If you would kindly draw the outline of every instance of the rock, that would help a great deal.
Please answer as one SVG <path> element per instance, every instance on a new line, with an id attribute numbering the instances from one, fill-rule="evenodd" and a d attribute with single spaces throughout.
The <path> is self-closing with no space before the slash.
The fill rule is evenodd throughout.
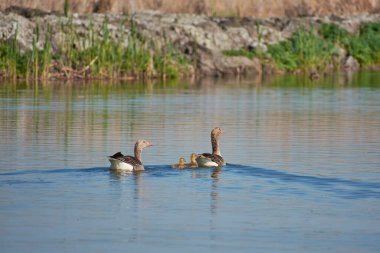
<path id="1" fill-rule="evenodd" d="M 202 69 L 201 67 L 202 72 L 207 74 L 221 77 L 230 76 L 260 76 L 262 73 L 262 69 L 261 62 L 256 58 L 252 60 L 242 56 L 228 57 L 221 54 L 214 54 L 212 60 L 213 61 L 207 61 L 207 69 Z"/>
<path id="2" fill-rule="evenodd" d="M 360 68 L 360 64 L 359 63 L 356 59 L 351 56 L 348 56 L 345 61 L 343 67 L 345 70 L 350 71 L 355 71 L 359 69 Z"/>
<path id="3" fill-rule="evenodd" d="M 34 31 L 36 26 L 34 22 L 24 17 L 14 13 L 4 14 L 0 12 L 0 41 L 7 42 L 13 39 L 16 39 L 16 42 L 20 48 L 22 52 L 31 50 L 33 45 L 33 37 Z"/>
<path id="4" fill-rule="evenodd" d="M 333 55 L 333 60 L 335 64 L 340 65 L 344 65 L 345 61 L 347 57 L 347 50 L 343 48 L 339 47 L 338 49 L 337 47 L 337 51 L 336 54 Z"/>
<path id="5" fill-rule="evenodd" d="M 258 42 L 257 41 L 252 43 L 248 46 L 248 50 L 250 51 L 254 51 L 253 50 L 259 54 L 263 54 L 267 52 L 268 50 L 267 46 L 264 43 Z"/>

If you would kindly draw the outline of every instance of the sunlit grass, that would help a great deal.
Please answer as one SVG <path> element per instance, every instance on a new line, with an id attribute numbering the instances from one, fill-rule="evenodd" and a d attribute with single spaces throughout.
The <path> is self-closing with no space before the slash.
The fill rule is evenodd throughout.
<path id="1" fill-rule="evenodd" d="M 166 48 L 158 49 L 150 45 L 154 42 L 145 40 L 137 35 L 136 28 L 132 21 L 130 25 L 131 28 L 129 33 L 125 32 L 124 24 L 120 24 L 119 38 L 111 38 L 107 19 L 105 19 L 101 29 L 102 36 L 99 36 L 92 26 L 86 36 L 79 36 L 76 31 L 71 19 L 66 23 L 62 23 L 61 26 L 62 39 L 63 43 L 58 51 L 53 51 L 51 43 L 52 30 L 48 27 L 47 31 L 42 49 L 38 48 L 37 44 L 40 34 L 38 26 L 35 31 L 32 48 L 29 52 L 23 53 L 17 44 L 17 33 L 11 41 L 0 44 L 0 73 L 7 78 L 45 79 L 54 78 L 77 79 L 89 79 L 93 78 L 100 79 L 114 79 L 133 78 L 137 79 L 146 78 L 174 78 L 182 74 L 187 70 L 184 66 L 189 63 L 169 44 Z M 127 47 L 123 44 L 127 40 Z"/>
<path id="2" fill-rule="evenodd" d="M 289 40 L 283 41 L 276 44 L 268 45 L 268 52 L 264 55 L 253 50 L 239 49 L 228 50 L 223 52 L 225 56 L 243 56 L 252 59 L 256 57 L 266 61 L 273 61 L 279 69 L 289 71 L 304 70 L 302 71 L 313 70 L 323 70 L 330 64 L 334 64 L 334 57 L 339 56 L 339 48 L 345 48 L 347 53 L 357 59 L 361 65 L 380 64 L 380 22 L 378 23 L 365 23 L 361 25 L 359 33 L 355 35 L 351 34 L 334 24 L 322 24 L 317 31 L 312 26 L 309 30 L 304 27 L 299 28 L 292 36 Z"/>
<path id="3" fill-rule="evenodd" d="M 375 64 L 380 63 L 380 22 L 371 22 L 362 24 L 359 30 L 359 33 L 354 35 L 349 34 L 348 32 L 334 24 L 323 24 L 319 31 L 320 34 L 324 39 L 336 44 L 347 49 L 348 53 L 358 60 L 362 65 Z"/>

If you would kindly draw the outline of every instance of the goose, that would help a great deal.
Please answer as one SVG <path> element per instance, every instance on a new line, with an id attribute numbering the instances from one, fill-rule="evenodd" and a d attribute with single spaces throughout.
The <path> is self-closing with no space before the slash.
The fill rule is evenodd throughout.
<path id="1" fill-rule="evenodd" d="M 197 163 L 196 159 L 198 156 L 197 154 L 193 153 L 192 153 L 190 157 L 191 162 L 187 164 L 186 163 L 186 167 L 191 168 L 196 168 L 198 167 L 198 163 Z"/>
<path id="2" fill-rule="evenodd" d="M 111 156 L 107 156 L 111 164 L 110 168 L 113 170 L 134 171 L 139 171 L 144 170 L 144 167 L 141 160 L 141 153 L 143 148 L 152 146 L 152 145 L 149 141 L 145 140 L 138 140 L 135 145 L 134 150 L 134 156 L 125 156 L 120 152 L 118 152 Z"/>
<path id="3" fill-rule="evenodd" d="M 185 165 L 186 162 L 184 158 L 182 157 L 180 158 L 179 159 L 179 163 L 177 164 L 172 165 L 172 168 L 175 168 L 182 169 L 186 167 L 186 163 Z"/>
<path id="4" fill-rule="evenodd" d="M 221 156 L 219 144 L 219 138 L 222 133 L 223 133 L 221 129 L 222 128 L 216 127 L 211 131 L 211 134 L 212 154 L 208 153 L 199 154 L 196 159 L 196 161 L 199 167 L 219 167 L 225 165 L 225 163 L 223 157 Z"/>

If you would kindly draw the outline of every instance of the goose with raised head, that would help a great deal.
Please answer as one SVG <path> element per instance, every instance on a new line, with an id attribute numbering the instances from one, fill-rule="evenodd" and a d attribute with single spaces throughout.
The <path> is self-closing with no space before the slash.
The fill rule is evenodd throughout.
<path id="1" fill-rule="evenodd" d="M 221 128 L 217 127 L 215 127 L 211 132 L 211 134 L 212 153 L 207 153 L 199 154 L 197 158 L 196 157 L 196 161 L 199 167 L 219 167 L 225 165 L 225 162 L 220 152 L 219 139 L 223 132 L 222 132 Z"/>
<path id="2" fill-rule="evenodd" d="M 141 156 L 142 151 L 145 147 L 149 147 L 153 145 L 148 141 L 146 140 L 138 140 L 135 145 L 134 150 L 134 156 L 127 156 L 123 155 L 120 151 L 111 156 L 107 156 L 111 164 L 110 168 L 114 170 L 133 171 L 139 171 L 144 170 L 144 167 L 142 163 Z"/>

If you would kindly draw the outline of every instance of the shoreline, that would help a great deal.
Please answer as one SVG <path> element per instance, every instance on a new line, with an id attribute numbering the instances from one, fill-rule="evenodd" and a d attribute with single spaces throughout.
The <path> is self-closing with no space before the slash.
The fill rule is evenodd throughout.
<path id="1" fill-rule="evenodd" d="M 245 17 L 212 17 L 189 14 L 164 14 L 156 12 L 142 12 L 131 15 L 115 14 L 94 14 L 84 15 L 74 14 L 68 17 L 56 14 L 43 13 L 30 17 L 11 12 L 0 12 L 0 79 L 63 80 L 131 80 L 212 77 L 240 76 L 244 77 L 290 73 L 307 73 L 312 80 L 325 73 L 335 71 L 353 71 L 369 68 L 380 69 L 380 14 L 367 14 L 345 17 L 281 17 L 260 19 Z"/>

